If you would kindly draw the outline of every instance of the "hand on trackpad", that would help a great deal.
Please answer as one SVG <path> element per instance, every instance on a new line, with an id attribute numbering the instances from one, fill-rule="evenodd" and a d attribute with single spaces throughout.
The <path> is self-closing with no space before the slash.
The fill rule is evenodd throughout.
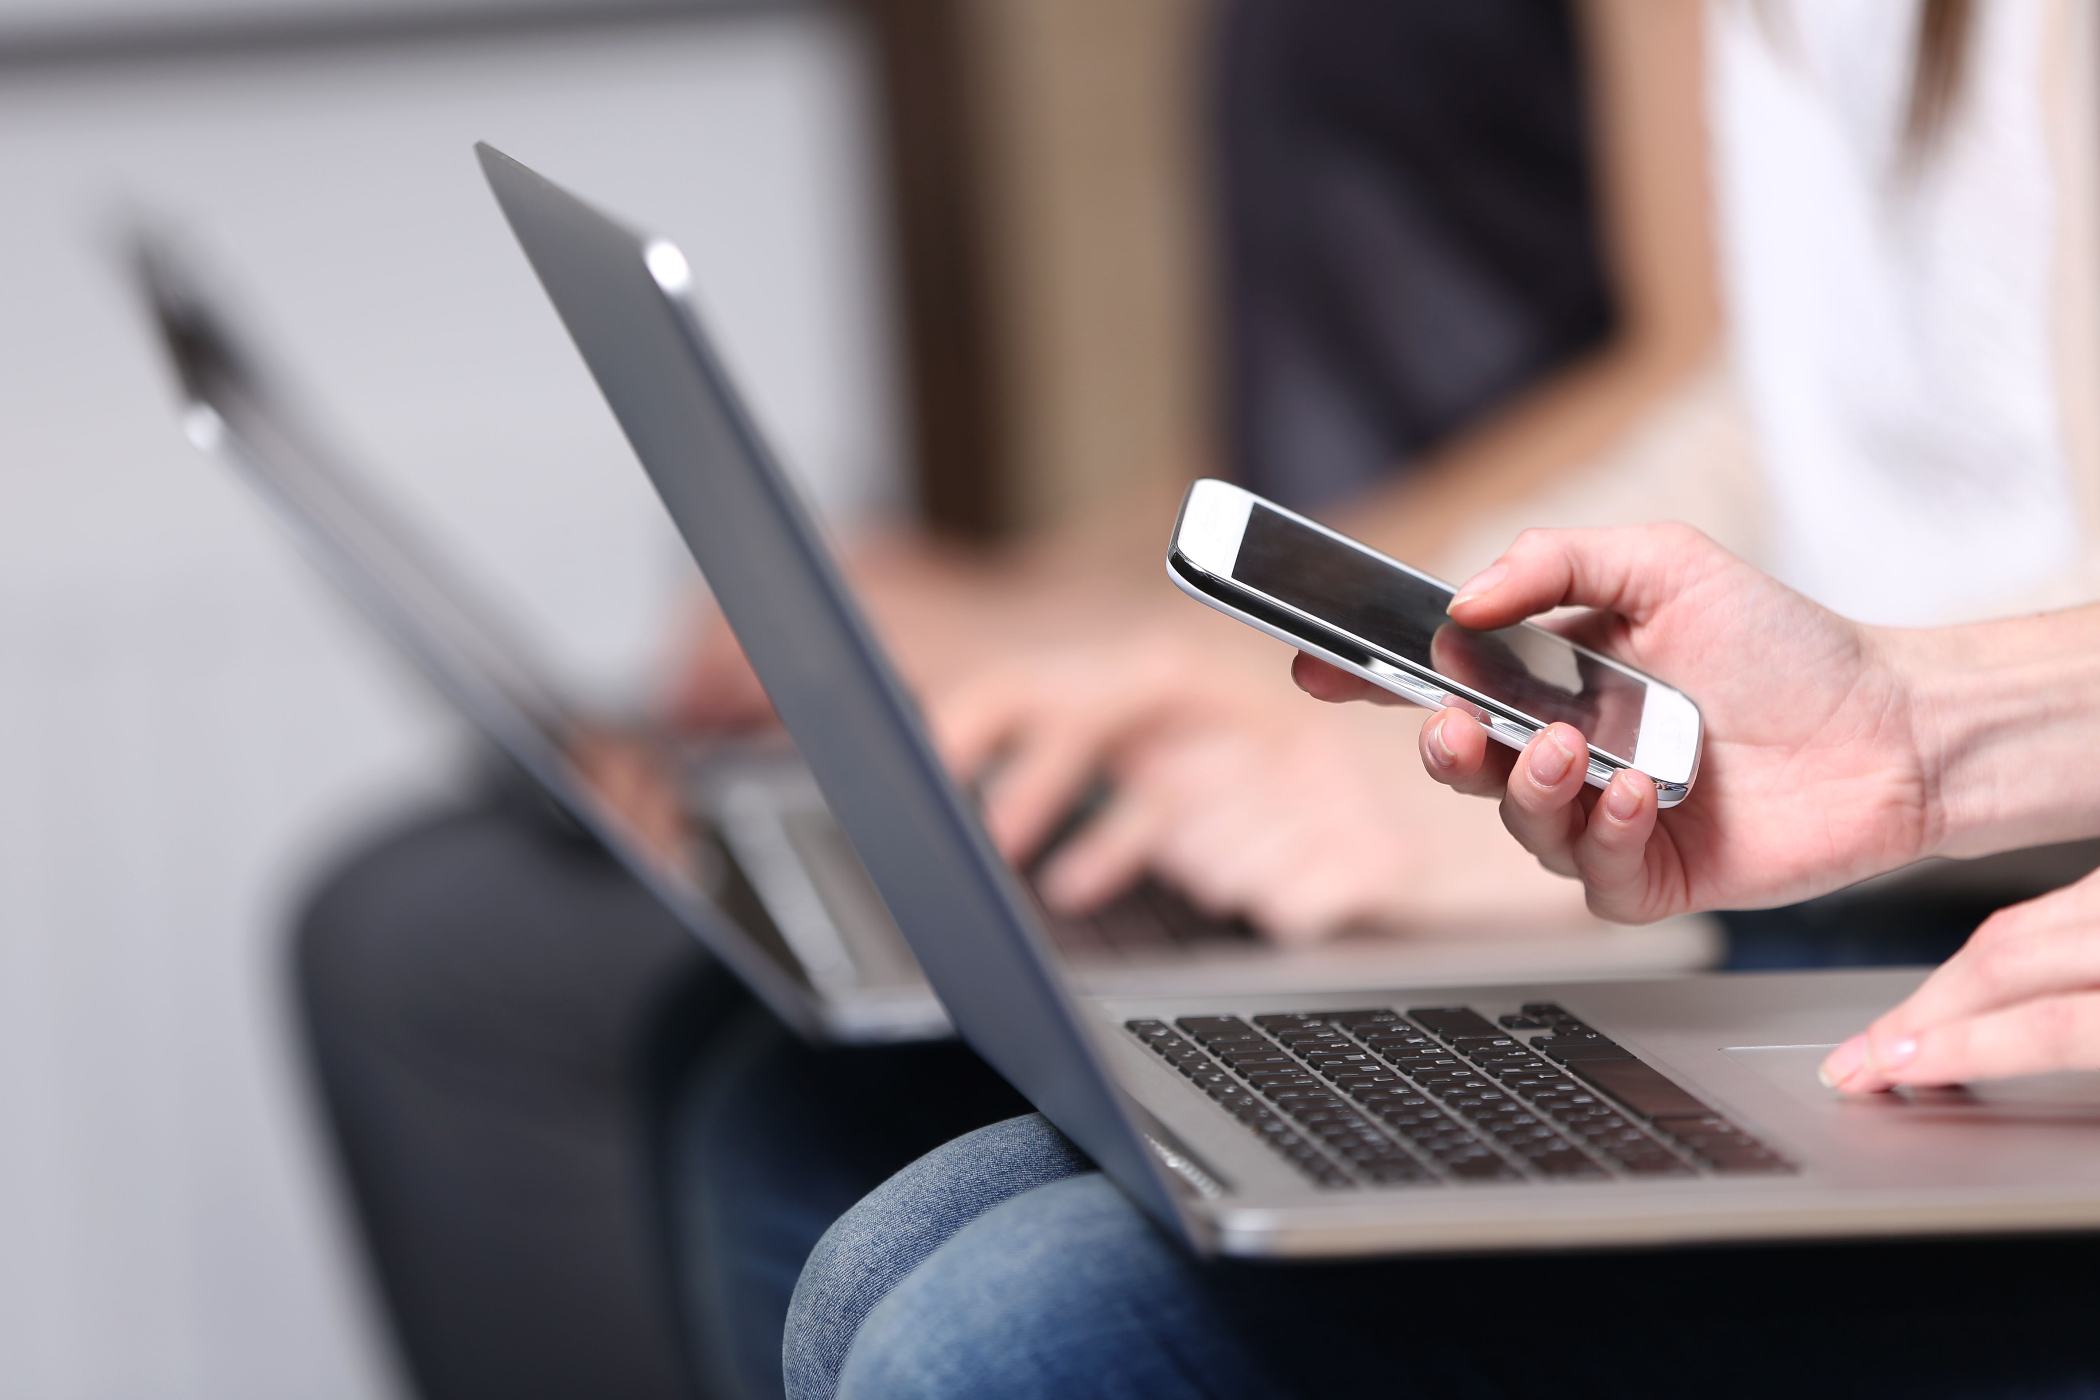
<path id="1" fill-rule="evenodd" d="M 1899 1112 L 1932 1117 L 1991 1118 L 2018 1121 L 2053 1120 L 2100 1121 L 2100 1072 L 2064 1072 L 1940 1088 L 1907 1088 L 1876 1095 L 1847 1097 L 1821 1084 L 1816 1071 L 1834 1044 L 1723 1047 L 1721 1052 L 1807 1104 L 1822 1105 L 1859 1105 L 1865 1111 Z"/>

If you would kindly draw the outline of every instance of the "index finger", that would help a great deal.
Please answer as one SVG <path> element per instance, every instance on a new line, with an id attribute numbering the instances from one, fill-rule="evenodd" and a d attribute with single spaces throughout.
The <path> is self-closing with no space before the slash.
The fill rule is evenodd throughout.
<path id="1" fill-rule="evenodd" d="M 1998 911 L 1974 932 L 1961 949 L 1900 1004 L 1878 1019 L 1868 1033 L 1877 1044 L 2023 1003 L 2042 996 L 2083 991 L 2100 985 L 2100 885 L 2092 877 L 2037 899 Z"/>
<path id="2" fill-rule="evenodd" d="M 1366 702 L 1385 705 L 1397 705 L 1411 703 L 1400 696 L 1308 653 L 1297 652 L 1292 663 L 1292 679 L 1299 688 L 1315 698 L 1330 703 Z"/>

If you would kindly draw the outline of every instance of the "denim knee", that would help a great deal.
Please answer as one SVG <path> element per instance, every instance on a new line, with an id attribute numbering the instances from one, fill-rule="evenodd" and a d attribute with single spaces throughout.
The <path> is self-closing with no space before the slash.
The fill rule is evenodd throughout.
<path id="1" fill-rule="evenodd" d="M 1031 1189 L 1093 1169 L 1085 1157 L 1040 1115 L 1026 1115 L 968 1133 L 907 1167 L 840 1218 L 818 1243 L 803 1270 L 790 1306 L 783 1357 L 787 1393 L 792 1400 L 830 1400 L 837 1390 L 840 1369 L 866 1317 L 902 1279 L 945 1242 L 985 1212 Z"/>
<path id="2" fill-rule="evenodd" d="M 1049 1400 L 1053 1397 L 1162 1400 L 1253 1400 L 1282 1393 L 1261 1364 L 1238 1345 L 1232 1327 L 1212 1302 L 1201 1266 L 1158 1230 L 1101 1175 L 1090 1173 L 1038 1187 L 985 1212 L 933 1252 L 869 1313 L 843 1362 L 837 1391 L 841 1400 Z"/>

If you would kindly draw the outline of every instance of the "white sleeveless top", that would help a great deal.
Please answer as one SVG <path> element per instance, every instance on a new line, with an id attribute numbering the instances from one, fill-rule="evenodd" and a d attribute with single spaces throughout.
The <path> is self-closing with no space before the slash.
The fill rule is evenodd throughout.
<path id="1" fill-rule="evenodd" d="M 1782 579 L 1848 616 L 1884 624 L 1930 624 L 2100 597 L 2087 516 L 2097 436 L 2091 426 L 2096 367 L 2091 200 L 2094 155 L 2090 11 L 2082 0 L 1983 0 L 1976 8 L 1959 102 L 1928 161 L 1906 173 L 1901 154 L 1918 0 L 1715 0 L 1709 7 L 1707 91 L 1731 377 L 1748 417 L 1767 510 L 1765 564 Z"/>

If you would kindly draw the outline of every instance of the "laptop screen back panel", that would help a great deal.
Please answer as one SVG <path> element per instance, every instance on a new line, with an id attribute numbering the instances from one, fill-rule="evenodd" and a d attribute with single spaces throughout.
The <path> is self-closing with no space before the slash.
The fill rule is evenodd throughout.
<path id="1" fill-rule="evenodd" d="M 792 488 L 757 433 L 682 296 L 688 271 L 670 244 L 646 241 L 485 144 L 481 163 L 512 229 L 693 554 L 776 709 L 961 1034 L 1155 1217 L 1189 1235 L 1189 1223 L 1142 1143 L 1129 1103 L 1109 1076 L 1015 881 L 941 767 L 907 694 L 891 671 Z"/>
<path id="2" fill-rule="evenodd" d="M 682 821 L 673 761 L 638 736 L 602 729 L 576 713 L 548 682 L 530 654 L 443 561 L 307 431 L 283 392 L 262 378 L 254 357 L 164 244 L 142 237 L 135 250 L 136 271 L 183 392 L 186 430 L 199 448 L 227 463 L 263 496 L 315 565 L 472 725 L 594 835 L 778 1016 L 810 1039 L 825 1039 L 825 1027 L 809 987 L 719 911 L 705 889 L 694 832 Z"/>

